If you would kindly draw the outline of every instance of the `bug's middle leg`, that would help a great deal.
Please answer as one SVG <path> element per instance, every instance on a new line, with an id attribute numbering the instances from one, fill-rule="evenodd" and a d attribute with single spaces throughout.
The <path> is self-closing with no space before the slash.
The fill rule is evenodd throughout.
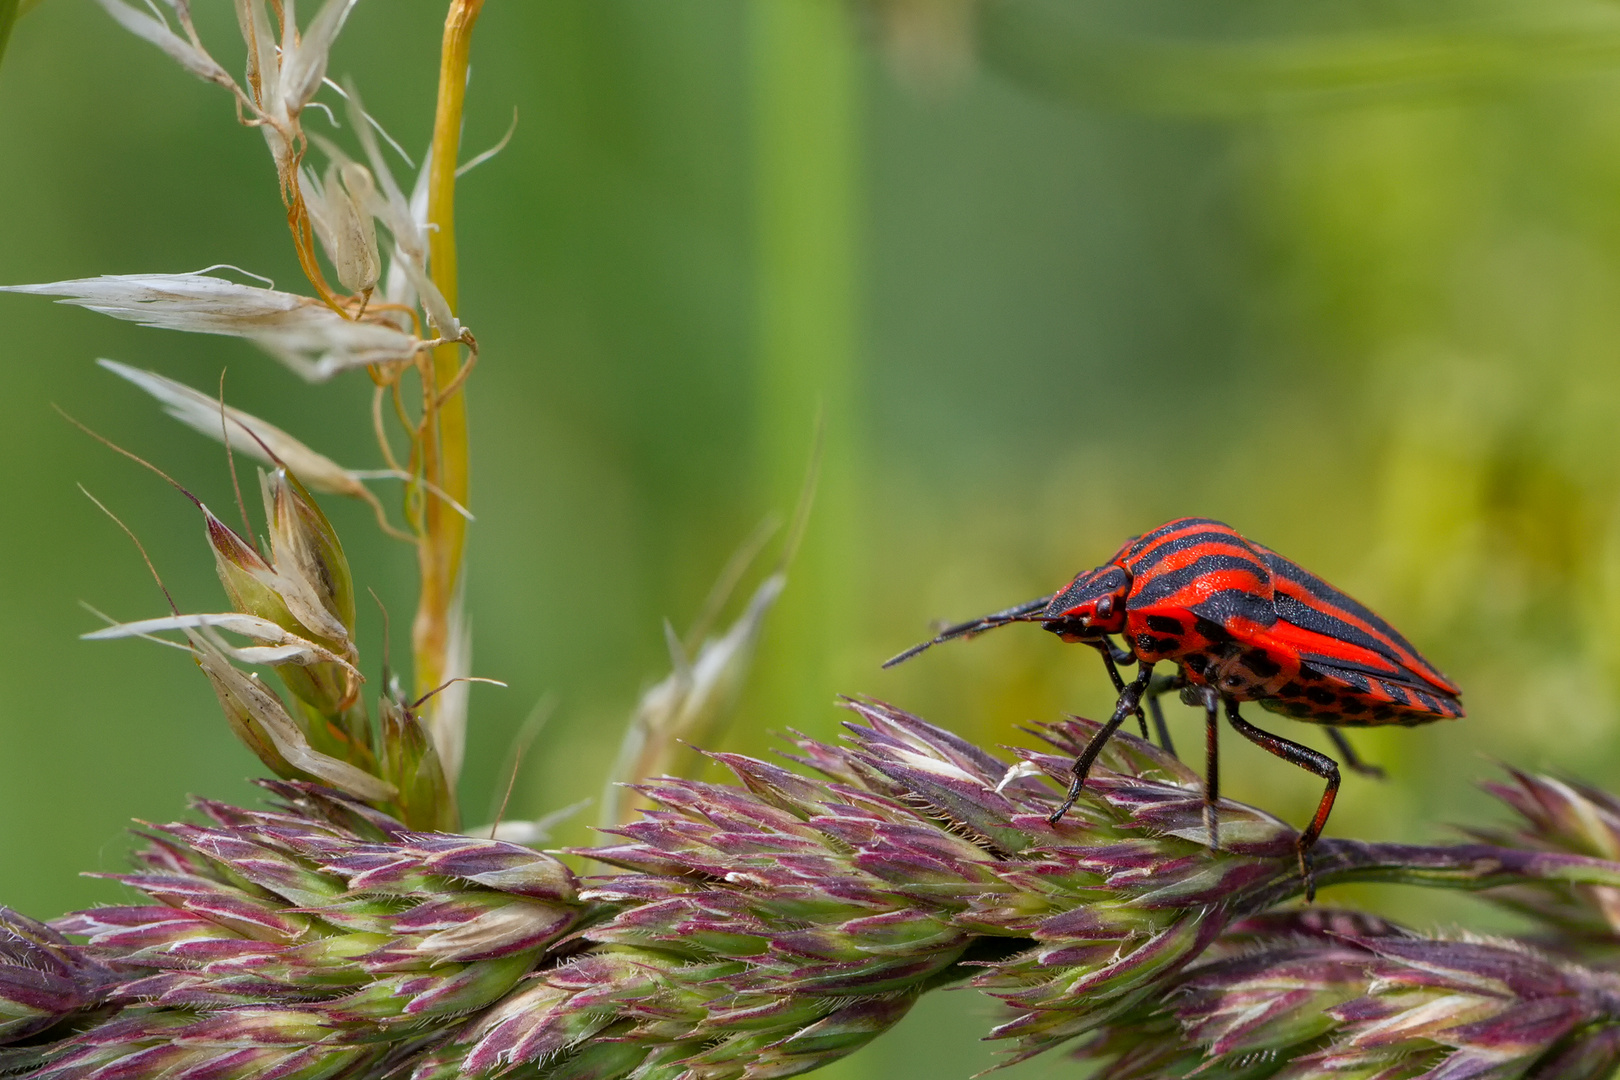
<path id="1" fill-rule="evenodd" d="M 1049 823 L 1055 825 L 1075 804 L 1083 788 L 1091 767 L 1107 742 L 1128 717 L 1136 711 L 1152 674 L 1153 663 L 1142 663 L 1136 679 L 1124 686 L 1110 720 L 1094 735 L 1074 764 L 1070 784 L 1064 800 L 1048 818 Z"/>
<path id="2" fill-rule="evenodd" d="M 1153 716 L 1155 732 L 1160 747 L 1173 757 L 1178 757 L 1165 720 L 1160 697 L 1171 691 L 1184 691 L 1187 685 L 1184 675 L 1177 674 L 1169 677 L 1159 676 L 1150 681 L 1144 695 L 1144 699 Z"/>
<path id="3" fill-rule="evenodd" d="M 1340 784 L 1339 766 L 1329 757 L 1298 743 L 1262 730 L 1250 724 L 1239 715 L 1237 701 L 1227 700 L 1226 707 L 1228 721 L 1237 732 L 1269 752 L 1326 780 L 1325 790 L 1311 823 L 1299 837 L 1297 843 L 1298 858 L 1307 902 L 1314 901 L 1315 889 L 1310 852 L 1320 835 L 1331 812 Z"/>
<path id="4" fill-rule="evenodd" d="M 1126 685 L 1118 669 L 1120 664 L 1136 662 L 1134 655 L 1126 651 L 1117 649 L 1106 636 L 1100 640 L 1092 643 L 1101 656 L 1117 694 L 1123 695 L 1126 691 Z M 1140 727 L 1141 736 L 1145 742 L 1149 738 L 1149 731 L 1146 716 L 1139 702 L 1134 712 Z M 1150 703 L 1154 705 L 1156 717 L 1160 715 L 1155 701 Z M 1162 717 L 1159 721 L 1161 735 L 1164 730 Z"/>
<path id="5" fill-rule="evenodd" d="M 1164 751 L 1174 757 L 1176 753 L 1168 730 L 1160 700 L 1160 695 L 1154 694 L 1147 698 L 1147 703 L 1149 710 L 1152 714 L 1154 727 L 1160 746 Z"/>

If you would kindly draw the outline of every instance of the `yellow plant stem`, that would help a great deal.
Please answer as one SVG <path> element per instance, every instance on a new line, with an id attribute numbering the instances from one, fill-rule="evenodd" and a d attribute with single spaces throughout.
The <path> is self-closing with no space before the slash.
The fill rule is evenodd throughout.
<path id="1" fill-rule="evenodd" d="M 453 312 L 457 307 L 457 268 L 454 223 L 454 196 L 471 35 L 484 0 L 452 0 L 445 25 L 434 132 L 429 165 L 429 272 Z M 421 585 L 417 615 L 413 627 L 414 672 L 418 695 L 427 693 L 445 679 L 449 633 L 463 557 L 466 522 L 442 497 L 423 497 L 421 504 L 422 540 L 419 546 Z M 462 365 L 461 345 L 447 344 L 433 350 L 430 363 L 423 365 L 425 410 L 419 453 L 424 478 L 462 506 L 468 505 L 469 447 L 464 389 L 452 386 Z"/>

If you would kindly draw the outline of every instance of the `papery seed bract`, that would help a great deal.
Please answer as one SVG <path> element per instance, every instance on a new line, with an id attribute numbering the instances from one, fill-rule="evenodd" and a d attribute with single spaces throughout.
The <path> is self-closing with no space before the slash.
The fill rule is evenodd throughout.
<path id="1" fill-rule="evenodd" d="M 396 686 L 389 686 L 378 703 L 380 734 L 379 740 L 378 771 L 397 787 L 399 800 L 407 813 L 432 815 L 431 827 L 451 831 L 460 828 L 449 780 L 431 735 L 416 712 L 403 701 Z"/>
<path id="2" fill-rule="evenodd" d="M 189 41 L 175 34 L 166 24 L 150 13 L 141 11 L 119 0 L 97 0 L 100 4 L 121 26 L 158 47 L 189 72 L 204 80 L 235 88 L 234 82 L 227 73 L 212 57 Z"/>
<path id="3" fill-rule="evenodd" d="M 335 245 L 334 262 L 341 283 L 351 292 L 357 294 L 368 293 L 376 286 L 381 270 L 371 206 L 375 199 L 375 187 L 370 174 L 361 164 L 351 162 L 330 166 L 324 188 L 335 220 L 331 226 Z"/>
<path id="4" fill-rule="evenodd" d="M 214 440 L 227 439 L 233 451 L 247 455 L 267 465 L 285 465 L 311 490 L 352 497 L 365 498 L 365 487 L 354 474 L 269 422 L 230 406 L 223 406 L 218 399 L 162 375 L 103 358 L 96 363 L 139 387 L 162 403 L 165 413 Z"/>
<path id="5" fill-rule="evenodd" d="M 346 318 L 317 300 L 277 290 L 239 284 L 203 274 L 112 275 L 35 285 L 0 286 L 0 291 L 62 297 L 60 301 L 147 326 L 247 338 L 310 381 L 323 381 L 349 368 L 409 361 L 419 352 L 419 339 L 389 323 L 370 319 L 359 321 Z"/>
<path id="6" fill-rule="evenodd" d="M 349 662 L 317 644 L 290 633 L 272 621 L 248 614 L 231 612 L 176 615 L 111 625 L 101 630 L 80 635 L 82 640 L 110 640 L 127 637 L 144 636 L 166 630 L 211 628 L 230 631 L 250 638 L 276 650 L 276 658 L 257 659 L 250 662 L 270 664 L 289 662 L 302 664 L 334 663 L 349 667 Z"/>
<path id="7" fill-rule="evenodd" d="M 361 714 L 350 715 L 360 689 L 360 676 L 352 663 L 357 659 L 347 626 L 329 610 L 329 600 L 322 599 L 322 589 L 309 573 L 286 573 L 268 562 L 242 538 L 200 504 L 219 579 L 235 610 L 279 626 L 295 639 L 308 641 L 331 652 L 338 662 L 287 663 L 277 667 L 278 673 L 293 695 L 318 713 L 318 727 L 332 720 L 359 743 L 370 745 L 369 725 Z M 347 609 L 352 612 L 352 589 L 349 585 Z M 318 728 L 311 734 L 324 743 Z"/>
<path id="8" fill-rule="evenodd" d="M 779 572 L 767 577 L 756 589 L 742 615 L 723 634 L 703 640 L 695 658 L 687 658 L 684 647 L 666 623 L 666 641 L 673 666 L 670 675 L 644 692 L 636 705 L 602 796 L 601 824 L 618 825 L 625 819 L 625 784 L 668 771 L 668 757 L 680 743 L 697 740 L 701 743 L 718 734 L 715 728 L 739 690 L 766 617 L 786 586 L 786 576 Z"/>
<path id="9" fill-rule="evenodd" d="M 222 522 L 204 506 L 199 506 L 204 517 L 206 537 L 214 554 L 217 574 L 233 606 L 237 611 L 266 619 L 293 633 L 310 630 L 294 617 L 278 590 L 279 580 L 273 568 L 250 544 Z"/>
<path id="10" fill-rule="evenodd" d="M 300 35 L 294 36 L 296 32 L 293 0 L 285 0 L 283 19 L 293 43 L 290 49 L 284 41 L 280 75 L 283 96 L 291 113 L 296 114 L 304 108 L 321 87 L 327 68 L 330 49 L 356 0 L 327 0 Z"/>
<path id="11" fill-rule="evenodd" d="M 293 614 L 320 638 L 339 643 L 346 653 L 352 653 L 351 636 L 356 617 L 353 581 L 346 556 L 331 524 L 305 489 L 286 468 L 278 468 L 269 473 L 261 471 L 260 478 L 276 571 L 283 588 L 282 597 Z"/>
<path id="12" fill-rule="evenodd" d="M 453 339 L 460 337 L 462 328 L 440 290 L 427 274 L 427 248 L 424 233 L 412 208 L 393 176 L 365 114 L 358 91 L 353 84 L 345 84 L 349 117 L 380 190 L 380 196 L 373 211 L 387 226 L 403 258 L 396 259 L 395 264 L 407 276 L 432 324 L 442 338 Z"/>
<path id="13" fill-rule="evenodd" d="M 314 750 L 277 696 L 259 681 L 234 667 L 222 651 L 202 634 L 194 630 L 188 634 L 197 661 L 210 680 L 233 728 L 273 771 L 287 778 L 312 778 L 368 801 L 386 802 L 396 795 L 396 787 L 350 764 Z M 265 752 L 266 742 L 274 752 Z"/>

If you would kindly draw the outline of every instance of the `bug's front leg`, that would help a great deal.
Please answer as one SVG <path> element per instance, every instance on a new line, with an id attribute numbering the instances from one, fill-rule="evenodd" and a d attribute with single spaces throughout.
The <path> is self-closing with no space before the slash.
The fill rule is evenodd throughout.
<path id="1" fill-rule="evenodd" d="M 1074 805 L 1082 791 L 1090 769 L 1105 745 L 1127 718 L 1137 711 L 1143 694 L 1151 678 L 1153 665 L 1149 663 L 1142 663 L 1137 677 L 1128 684 L 1124 684 L 1110 720 L 1094 735 L 1074 764 L 1070 784 L 1063 802 L 1048 818 L 1049 823 L 1055 825 Z"/>
<path id="2" fill-rule="evenodd" d="M 1325 779 L 1326 787 L 1314 817 L 1297 842 L 1298 859 L 1307 903 L 1314 901 L 1315 888 L 1310 851 L 1321 834 L 1331 812 L 1340 784 L 1340 773 L 1336 762 L 1321 753 L 1287 739 L 1259 729 L 1241 718 L 1236 701 L 1228 700 L 1226 706 L 1228 721 L 1236 731 L 1265 750 Z"/>

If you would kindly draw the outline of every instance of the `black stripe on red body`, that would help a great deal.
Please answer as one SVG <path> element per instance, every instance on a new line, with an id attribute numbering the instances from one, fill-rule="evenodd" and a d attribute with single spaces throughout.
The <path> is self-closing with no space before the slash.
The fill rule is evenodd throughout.
<path id="1" fill-rule="evenodd" d="M 1039 615 L 1044 626 L 1069 641 L 1098 643 L 1106 633 L 1123 635 L 1141 662 L 1175 662 L 1191 684 L 1211 686 L 1233 701 L 1251 700 L 1295 718 L 1331 725 L 1415 724 L 1463 715 L 1458 688 L 1427 661 L 1400 633 L 1368 608 L 1286 558 L 1210 518 L 1176 519 L 1127 542 L 1107 564 L 1078 575 Z"/>
<path id="2" fill-rule="evenodd" d="M 1456 697 L 1461 690 L 1427 661 L 1408 640 L 1374 612 L 1315 575 L 1282 556 L 1258 544 L 1252 544 L 1269 566 L 1276 584 L 1277 606 L 1280 617 L 1295 627 L 1328 636 L 1345 648 L 1340 652 L 1323 654 L 1323 661 L 1382 675 L 1419 689 Z M 1360 657 L 1369 652 L 1377 657 L 1370 666 Z"/>
<path id="3" fill-rule="evenodd" d="M 1390 724 L 1412 725 L 1463 715 L 1459 688 L 1424 658 L 1408 640 L 1374 612 L 1312 573 L 1261 545 L 1253 544 L 1272 570 L 1279 621 L 1271 635 L 1300 658 L 1301 680 L 1278 687 L 1270 698 L 1259 701 L 1264 707 L 1305 721 L 1352 726 Z"/>
<path id="4" fill-rule="evenodd" d="M 1130 575 L 1123 626 L 1109 631 L 1123 633 L 1141 660 L 1177 662 L 1190 683 L 1209 685 L 1233 700 L 1250 700 L 1299 719 L 1334 725 L 1414 724 L 1463 715 L 1457 687 L 1429 663 L 1400 633 L 1368 608 L 1286 558 L 1212 519 L 1187 518 L 1171 521 L 1127 543 L 1110 563 Z"/>
<path id="5" fill-rule="evenodd" d="M 1139 538 L 1122 550 L 1119 562 L 1131 576 L 1131 588 L 1126 600 L 1127 617 L 1124 631 L 1139 657 L 1150 661 L 1175 660 L 1187 655 L 1221 651 L 1276 622 L 1271 574 L 1263 560 L 1241 535 L 1227 525 L 1207 519 L 1192 518 L 1175 520 Z"/>

